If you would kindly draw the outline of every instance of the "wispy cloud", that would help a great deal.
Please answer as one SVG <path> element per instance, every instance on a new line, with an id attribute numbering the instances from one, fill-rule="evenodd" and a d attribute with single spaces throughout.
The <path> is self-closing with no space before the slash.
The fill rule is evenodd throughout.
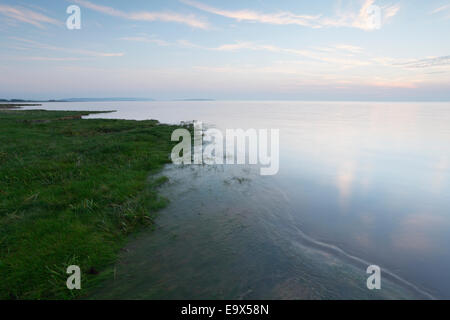
<path id="1" fill-rule="evenodd" d="M 394 88 L 413 89 L 418 87 L 418 83 L 415 81 L 411 80 L 399 79 L 401 80 L 391 79 L 382 80 L 376 79 L 367 83 L 369 84 L 369 85 L 377 87 Z"/>
<path id="2" fill-rule="evenodd" d="M 313 49 L 322 52 L 338 54 L 345 54 L 351 56 L 357 54 L 362 54 L 364 51 L 364 49 L 358 46 L 346 44 L 336 44 L 338 45 L 324 46 L 315 46 L 311 48 Z"/>
<path id="3" fill-rule="evenodd" d="M 431 14 L 435 14 L 440 12 L 449 10 L 450 8 L 450 4 L 446 4 L 448 5 L 441 6 L 431 11 Z"/>
<path id="4" fill-rule="evenodd" d="M 321 22 L 323 26 L 344 27 L 351 27 L 369 31 L 379 28 L 386 24 L 400 11 L 400 5 L 393 5 L 381 7 L 376 5 L 374 0 L 365 0 L 359 11 L 348 10 L 341 12 L 335 17 L 331 18 L 324 18 Z M 380 22 L 380 26 L 376 24 Z M 374 21 L 379 18 L 379 21 Z"/>
<path id="5" fill-rule="evenodd" d="M 182 2 L 203 11 L 230 18 L 240 21 L 258 22 L 279 25 L 295 24 L 297 25 L 313 27 L 319 27 L 316 22 L 320 17 L 320 15 L 300 15 L 289 12 L 270 13 L 266 14 L 247 9 L 241 10 L 226 10 L 213 7 L 196 1 L 186 0 L 182 0 Z"/>
<path id="6" fill-rule="evenodd" d="M 402 63 L 397 63 L 394 65 L 403 66 L 409 68 L 425 68 L 436 67 L 449 66 L 450 64 L 450 56 L 440 56 L 442 57 L 438 57 L 423 59 L 415 60 Z"/>
<path id="7" fill-rule="evenodd" d="M 375 4 L 375 0 L 366 0 L 358 11 L 350 11 L 342 12 L 335 17 L 325 17 L 321 14 L 312 15 L 310 14 L 296 14 L 291 12 L 263 13 L 248 9 L 238 10 L 227 10 L 218 8 L 192 0 L 180 0 L 184 3 L 203 11 L 233 19 L 240 22 L 243 21 L 264 23 L 278 25 L 297 25 L 314 28 L 331 27 L 351 27 L 366 30 L 372 30 L 376 28 L 373 23 L 373 13 L 371 10 Z M 377 7 L 380 11 L 380 21 L 383 25 L 388 22 L 399 12 L 400 5 L 390 5 L 392 6 Z"/>
<path id="8" fill-rule="evenodd" d="M 213 48 L 211 48 L 211 50 L 224 51 L 235 51 L 243 49 L 255 50 L 260 51 L 264 51 L 279 52 L 283 51 L 283 49 L 275 46 L 269 45 L 263 45 L 257 44 L 250 42 L 235 42 L 237 43 L 226 44 Z"/>
<path id="9" fill-rule="evenodd" d="M 345 68 L 364 66 L 372 64 L 378 64 L 378 61 L 361 59 L 365 49 L 354 45 L 346 44 L 339 44 L 327 47 L 312 47 L 305 49 L 287 48 L 269 44 L 264 44 L 247 41 L 240 41 L 222 44 L 214 47 L 197 44 L 183 39 L 172 42 L 159 39 L 154 36 L 148 36 L 141 34 L 137 36 L 123 37 L 118 39 L 129 41 L 154 43 L 161 46 L 176 46 L 186 48 L 222 52 L 236 52 L 244 50 L 259 51 L 298 56 L 305 58 L 310 61 L 339 65 L 340 67 Z M 353 58 L 356 54 L 359 58 Z"/>
<path id="10" fill-rule="evenodd" d="M 9 60 L 28 61 L 53 61 L 57 62 L 76 61 L 84 60 L 87 58 L 71 57 L 51 57 L 31 56 L 27 56 L 19 57 L 21 56 L 16 56 L 12 57 L 10 56 L 8 57 L 1 57 Z"/>
<path id="11" fill-rule="evenodd" d="M 191 14 L 187 15 L 170 12 L 154 12 L 146 11 L 132 12 L 130 13 L 121 11 L 111 7 L 96 4 L 86 0 L 73 0 L 73 2 L 85 7 L 107 15 L 118 17 L 130 20 L 139 21 L 155 21 L 172 22 L 184 24 L 195 28 L 206 29 L 209 27 L 209 24 L 205 21 Z"/>
<path id="12" fill-rule="evenodd" d="M 246 50 L 263 51 L 281 53 L 299 55 L 308 58 L 314 59 L 318 59 L 320 55 L 315 52 L 308 50 L 284 48 L 272 45 L 263 44 L 259 44 L 251 42 L 236 42 L 229 44 L 224 44 L 217 47 L 209 48 L 205 48 L 205 49 L 217 51 L 229 51 L 229 52 L 233 51 Z"/>
<path id="13" fill-rule="evenodd" d="M 383 22 L 386 23 L 398 13 L 400 9 L 400 5 L 394 5 L 390 6 L 387 6 L 382 8 L 383 15 L 385 15 L 381 18 L 383 18 Z"/>
<path id="14" fill-rule="evenodd" d="M 372 65 L 373 61 L 351 58 L 345 55 L 349 53 L 357 53 L 359 54 L 363 52 L 362 48 L 355 46 L 342 44 L 331 47 L 324 48 L 300 49 L 285 48 L 272 45 L 257 44 L 250 42 L 235 42 L 237 43 L 226 44 L 212 48 L 203 48 L 205 49 L 219 51 L 233 51 L 246 50 L 263 51 L 295 55 L 299 56 L 319 62 L 330 64 L 334 64 L 344 68 Z"/>
<path id="15" fill-rule="evenodd" d="M 444 19 L 450 19 L 450 4 L 446 4 L 448 5 L 445 5 L 438 7 L 430 12 L 431 15 L 439 14 L 440 15 L 445 14 Z"/>
<path id="16" fill-rule="evenodd" d="M 9 38 L 20 42 L 22 46 L 28 47 L 28 49 L 33 48 L 55 51 L 66 52 L 72 54 L 77 54 L 86 56 L 97 57 L 121 57 L 125 54 L 120 52 L 119 53 L 115 52 L 102 52 L 89 50 L 79 49 L 74 49 L 65 47 L 61 47 L 50 45 L 35 41 L 27 39 L 15 37 L 11 37 Z"/>
<path id="17" fill-rule="evenodd" d="M 168 46 L 171 44 L 170 43 L 164 40 L 162 40 L 154 36 L 150 36 L 143 34 L 139 34 L 141 35 L 127 37 L 123 37 L 119 38 L 119 40 L 135 42 L 150 43 L 155 44 L 159 46 Z"/>
<path id="18" fill-rule="evenodd" d="M 346 73 L 344 77 L 338 72 L 335 73 L 326 71 L 322 72 L 316 69 L 308 69 L 307 65 L 302 64 L 298 64 L 298 61 L 282 61 L 278 64 L 261 67 L 253 65 L 239 66 L 230 65 L 220 66 L 195 66 L 194 69 L 208 73 L 227 74 L 239 75 L 237 79 L 252 74 L 259 74 L 261 79 L 272 78 L 275 74 L 282 77 L 277 79 L 289 80 L 286 84 L 298 89 L 299 86 L 313 86 L 324 87 L 328 86 L 352 89 L 363 86 L 368 87 L 399 88 L 417 88 L 421 81 L 410 77 L 395 76 L 387 77 L 371 74 L 370 77 L 356 73 Z"/>
<path id="19" fill-rule="evenodd" d="M 43 29 L 45 24 L 62 25 L 64 24 L 62 22 L 47 16 L 41 13 L 32 10 L 27 8 L 17 6 L 3 5 L 0 4 L 0 14 L 6 17 L 18 22 L 30 24 Z"/>

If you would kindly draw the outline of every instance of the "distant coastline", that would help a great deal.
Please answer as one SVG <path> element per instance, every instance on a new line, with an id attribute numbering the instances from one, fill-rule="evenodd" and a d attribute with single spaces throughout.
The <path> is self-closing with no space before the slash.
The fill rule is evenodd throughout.
<path id="1" fill-rule="evenodd" d="M 25 103 L 27 104 L 17 103 L 1 103 L 0 101 L 0 109 L 18 109 L 24 106 L 41 106 L 41 104 L 31 104 Z"/>
<path id="2" fill-rule="evenodd" d="M 273 102 L 335 102 L 346 103 L 344 102 L 353 103 L 374 103 L 379 102 L 383 103 L 388 102 L 396 103 L 409 102 L 416 102 L 418 103 L 427 102 L 448 103 L 450 100 L 440 99 L 355 99 L 351 100 L 345 99 L 346 100 L 338 99 L 264 99 L 262 98 L 244 99 L 237 98 L 233 99 L 229 98 L 224 99 L 200 98 L 174 99 L 133 98 L 70 98 L 66 99 L 0 99 L 0 104 L 5 103 L 31 103 L 72 102 L 146 102 L 169 102 L 167 101 L 181 102 L 198 101 L 196 102 L 209 101 L 250 101 Z"/>
<path id="3" fill-rule="evenodd" d="M 173 101 L 216 101 L 215 99 L 203 98 L 193 98 L 189 99 L 176 99 Z"/>
<path id="4" fill-rule="evenodd" d="M 0 99 L 0 103 L 37 103 L 58 102 L 103 102 L 126 101 L 155 101 L 154 99 L 150 98 L 123 98 L 117 97 L 115 98 L 74 98 L 60 99 L 38 100 L 16 99 Z"/>
<path id="5" fill-rule="evenodd" d="M 0 103 L 4 104 L 5 103 L 40 103 L 63 102 L 127 102 L 150 101 L 158 101 L 152 98 L 116 97 L 111 98 L 78 98 L 56 99 L 41 100 L 19 99 L 0 99 Z M 188 98 L 186 99 L 174 99 L 170 101 L 216 101 L 215 99 L 205 98 Z"/>

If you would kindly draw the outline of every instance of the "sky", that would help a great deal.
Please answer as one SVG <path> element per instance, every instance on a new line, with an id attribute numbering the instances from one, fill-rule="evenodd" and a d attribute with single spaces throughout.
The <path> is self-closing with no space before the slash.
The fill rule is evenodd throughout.
<path id="1" fill-rule="evenodd" d="M 296 0 L 248 0 L 244 1 L 228 0 L 153 0 L 36 0 L 32 1 L 0 0 L 0 98 L 55 99 L 78 97 L 142 97 L 163 100 L 197 98 L 232 100 L 412 100 L 450 101 L 450 1 L 394 0 L 324 0 L 318 1 Z M 69 29 L 65 21 L 72 15 L 66 11 L 71 4 L 80 7 L 80 29 Z"/>

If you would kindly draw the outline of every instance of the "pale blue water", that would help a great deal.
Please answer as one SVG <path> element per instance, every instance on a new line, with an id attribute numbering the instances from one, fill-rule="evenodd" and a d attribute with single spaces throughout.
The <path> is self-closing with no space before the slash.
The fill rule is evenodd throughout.
<path id="1" fill-rule="evenodd" d="M 260 177 L 257 168 L 244 166 L 167 168 L 165 172 L 171 182 L 160 191 L 174 200 L 159 214 L 156 231 L 142 234 L 130 244 L 117 267 L 116 280 L 108 283 L 93 297 L 134 298 L 404 298 L 450 298 L 450 249 L 450 103 L 289 102 L 110 102 L 106 103 L 49 103 L 40 108 L 67 110 L 118 110 L 114 113 L 97 115 L 91 117 L 138 119 L 155 119 L 170 123 L 196 119 L 219 128 L 280 128 L 280 172 L 275 176 Z M 382 289 L 378 292 L 369 291 L 365 285 L 365 269 L 370 263 L 382 267 Z"/>

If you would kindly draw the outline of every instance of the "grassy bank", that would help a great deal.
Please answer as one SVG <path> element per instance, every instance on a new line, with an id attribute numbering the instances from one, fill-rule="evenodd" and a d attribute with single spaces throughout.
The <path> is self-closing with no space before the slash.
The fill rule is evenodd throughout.
<path id="1" fill-rule="evenodd" d="M 157 196 L 156 187 L 165 180 L 148 180 L 149 174 L 157 172 L 169 159 L 169 154 L 173 144 L 169 138 L 175 126 L 161 125 L 154 121 L 139 121 L 91 119 L 82 120 L 81 116 L 90 112 L 0 110 L 0 299 L 66 299 L 84 295 L 103 278 L 110 276 L 110 267 L 128 234 L 142 226 L 151 224 L 153 213 L 165 205 L 166 201 Z M 66 268 L 70 265 L 79 265 L 82 271 L 82 290 L 69 291 L 66 287 Z"/>

